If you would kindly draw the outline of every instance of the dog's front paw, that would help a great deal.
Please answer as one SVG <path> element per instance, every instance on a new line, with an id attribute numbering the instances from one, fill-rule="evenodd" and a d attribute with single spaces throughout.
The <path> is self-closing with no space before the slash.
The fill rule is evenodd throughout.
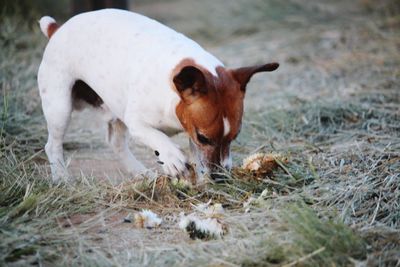
<path id="1" fill-rule="evenodd" d="M 76 180 L 74 176 L 71 176 L 71 175 L 64 166 L 54 166 L 56 167 L 51 166 L 52 179 L 52 183 L 53 185 L 66 184 L 71 184 L 76 182 Z"/>
<path id="2" fill-rule="evenodd" d="M 158 158 L 158 159 L 157 163 L 161 165 L 162 165 L 164 172 L 174 177 L 182 175 L 183 177 L 188 171 L 187 165 L 188 166 L 186 158 L 179 148 L 172 148 L 168 150 L 157 150 L 156 149 L 155 154 Z"/>

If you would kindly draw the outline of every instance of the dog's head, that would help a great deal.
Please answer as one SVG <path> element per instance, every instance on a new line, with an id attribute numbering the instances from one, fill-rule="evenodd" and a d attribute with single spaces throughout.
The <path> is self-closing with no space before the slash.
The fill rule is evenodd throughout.
<path id="1" fill-rule="evenodd" d="M 190 137 L 191 149 L 197 161 L 197 171 L 203 173 L 212 173 L 220 167 L 230 169 L 232 164 L 230 153 L 230 144 L 239 134 L 241 127 L 243 111 L 243 103 L 246 91 L 246 86 L 252 76 L 256 73 L 273 71 L 277 69 L 279 65 L 278 63 L 270 63 L 263 65 L 253 66 L 236 69 L 226 69 L 223 67 L 217 67 L 216 71 L 218 76 L 215 76 L 205 69 L 198 65 L 192 60 L 185 60 L 173 71 L 173 83 L 181 99 L 176 108 L 176 114 L 183 127 Z"/>

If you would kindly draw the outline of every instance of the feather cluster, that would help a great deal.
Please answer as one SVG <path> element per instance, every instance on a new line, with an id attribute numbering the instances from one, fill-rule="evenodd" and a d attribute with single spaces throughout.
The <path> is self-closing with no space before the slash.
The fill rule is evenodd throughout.
<path id="1" fill-rule="evenodd" d="M 180 219 L 178 224 L 180 229 L 185 230 L 189 235 L 191 239 L 207 239 L 205 240 L 220 238 L 228 232 L 228 228 L 226 224 L 222 221 L 222 217 L 224 213 L 224 209 L 220 203 L 210 205 L 211 200 L 207 203 L 202 203 L 198 205 L 194 205 L 193 207 L 196 212 L 186 215 L 182 212 L 180 215 Z"/>
<path id="2" fill-rule="evenodd" d="M 276 153 L 267 154 L 265 153 L 258 153 L 251 155 L 246 158 L 243 160 L 242 169 L 244 169 L 253 172 L 257 174 L 263 174 L 268 175 L 272 174 L 274 170 L 278 168 L 279 166 L 278 162 L 288 163 L 287 162 L 288 160 L 280 154 Z"/>
<path id="3" fill-rule="evenodd" d="M 162 219 L 158 217 L 159 216 L 150 210 L 145 210 L 145 209 L 140 212 L 136 213 L 134 216 L 134 221 L 135 225 L 139 228 L 155 228 L 160 226 L 162 222 Z"/>
<path id="4" fill-rule="evenodd" d="M 186 216 L 182 212 L 180 215 L 179 228 L 186 231 L 189 235 L 191 239 L 211 239 L 220 238 L 227 233 L 227 225 L 222 222 L 220 218 L 201 218 L 192 213 Z"/>

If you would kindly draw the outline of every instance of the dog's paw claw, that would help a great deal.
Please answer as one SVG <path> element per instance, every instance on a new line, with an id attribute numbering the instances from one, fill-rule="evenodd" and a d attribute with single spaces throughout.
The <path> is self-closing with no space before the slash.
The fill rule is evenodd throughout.
<path id="1" fill-rule="evenodd" d="M 185 173 L 187 166 L 186 168 L 187 163 L 186 159 L 182 152 L 178 149 L 177 148 L 169 151 L 162 151 L 158 153 L 158 159 L 157 163 L 161 165 L 166 173 L 174 177 Z"/>

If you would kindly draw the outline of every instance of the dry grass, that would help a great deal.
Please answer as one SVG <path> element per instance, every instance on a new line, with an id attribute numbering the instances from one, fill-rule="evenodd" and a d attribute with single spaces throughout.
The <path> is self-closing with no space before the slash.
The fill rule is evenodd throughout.
<path id="1" fill-rule="evenodd" d="M 160 178 L 155 182 L 147 180 L 134 184 L 129 179 L 118 184 L 82 174 L 75 185 L 50 186 L 44 170 L 46 159 L 42 149 L 45 142 L 46 132 L 38 98 L 35 77 L 45 40 L 35 27 L 33 31 L 14 16 L 2 20 L 0 32 L 0 92 L 0 265 L 11 265 L 122 266 L 346 266 L 362 264 L 370 266 L 400 266 L 400 113 L 399 30 L 399 19 L 395 4 L 389 1 L 375 9 L 369 0 L 353 4 L 337 3 L 289 1 L 287 5 L 273 1 L 255 1 L 244 7 L 241 1 L 236 2 L 220 17 L 211 18 L 219 25 L 217 38 L 213 29 L 200 23 L 195 26 L 182 25 L 182 17 L 167 16 L 165 20 L 171 25 L 178 24 L 192 35 L 208 41 L 214 51 L 229 63 L 240 64 L 233 56 L 240 53 L 248 60 L 259 60 L 260 51 L 275 54 L 283 62 L 282 71 L 269 77 L 270 91 L 249 90 L 248 100 L 252 105 L 247 108 L 242 133 L 233 146 L 235 164 L 239 165 L 244 157 L 255 152 L 278 152 L 289 158 L 274 174 L 257 179 L 250 173 L 237 171 L 226 175 L 225 181 L 198 188 L 190 188 L 170 183 L 168 179 Z M 210 200 L 223 204 L 227 211 L 224 220 L 229 226 L 229 232 L 222 240 L 192 241 L 175 226 L 180 211 L 190 211 L 192 205 Z M 143 208 L 150 208 L 164 218 L 163 227 L 155 230 L 143 230 L 122 222 L 123 216 Z M 238 14 L 231 27 L 217 23 L 230 14 Z M 256 78 L 250 87 L 264 86 L 265 80 Z M 266 23 L 250 27 L 262 18 Z M 251 198 L 249 206 L 242 207 Z M 244 12 L 237 13 L 241 6 Z"/>

